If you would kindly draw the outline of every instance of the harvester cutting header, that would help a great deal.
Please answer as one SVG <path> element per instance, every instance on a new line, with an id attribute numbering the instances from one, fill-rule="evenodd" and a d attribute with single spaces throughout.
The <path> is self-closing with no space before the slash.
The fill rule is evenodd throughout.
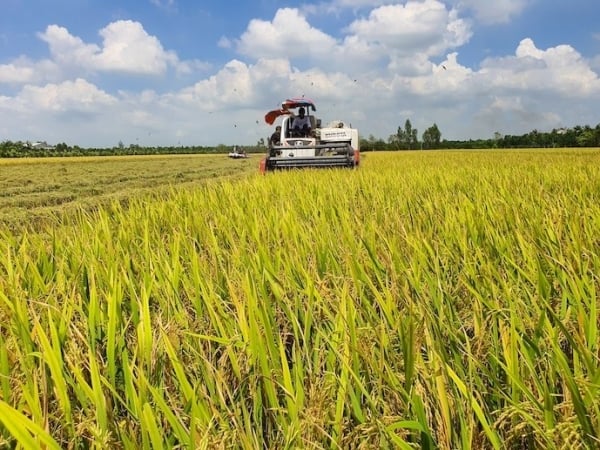
<path id="1" fill-rule="evenodd" d="M 261 172 L 279 169 L 313 167 L 357 167 L 360 161 L 360 154 L 358 130 L 347 126 L 341 120 L 331 122 L 325 127 L 321 127 L 321 120 L 315 117 L 316 107 L 311 100 L 304 98 L 286 99 L 281 105 L 280 109 L 269 111 L 265 116 L 265 120 L 270 126 L 280 117 L 280 122 L 270 139 L 268 155 L 261 161 Z"/>

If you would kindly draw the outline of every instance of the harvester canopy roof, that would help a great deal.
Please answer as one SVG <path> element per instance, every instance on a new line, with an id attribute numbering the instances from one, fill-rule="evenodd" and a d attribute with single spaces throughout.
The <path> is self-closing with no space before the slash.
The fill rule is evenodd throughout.
<path id="1" fill-rule="evenodd" d="M 298 98 L 286 99 L 282 104 L 282 109 L 293 109 L 301 107 L 309 108 L 308 109 L 316 112 L 316 108 L 313 101 L 309 99 L 303 98 Z"/>
<path id="2" fill-rule="evenodd" d="M 297 98 L 287 99 L 281 103 L 281 108 L 274 110 L 268 112 L 265 116 L 265 122 L 272 125 L 277 117 L 286 114 L 290 114 L 290 110 L 302 107 L 316 112 L 316 108 L 313 101 L 309 99 L 301 97 L 303 98 Z"/>

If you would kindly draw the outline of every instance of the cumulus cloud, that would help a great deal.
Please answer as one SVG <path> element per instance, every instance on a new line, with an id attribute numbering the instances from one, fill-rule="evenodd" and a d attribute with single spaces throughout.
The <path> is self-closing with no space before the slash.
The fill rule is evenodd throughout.
<path id="1" fill-rule="evenodd" d="M 437 104 L 450 104 L 465 99 L 468 95 L 469 90 L 473 88 L 472 82 L 476 74 L 473 70 L 460 64 L 457 59 L 458 54 L 454 52 L 447 55 L 444 61 L 439 64 L 435 64 L 431 63 L 429 73 L 424 73 L 418 76 L 411 76 L 400 78 L 395 78 L 397 85 L 399 82 L 410 95 L 424 99 L 428 105 Z"/>
<path id="2" fill-rule="evenodd" d="M 205 79 L 199 81 L 193 85 L 169 96 L 169 101 L 174 105 L 181 104 L 190 106 L 206 112 L 227 111 L 234 109 L 253 107 L 261 102 L 265 91 L 270 91 L 275 95 L 280 94 L 275 101 L 279 100 L 281 96 L 287 96 L 290 82 L 294 72 L 288 60 L 283 58 L 273 59 L 262 58 L 254 64 L 249 65 L 238 60 L 233 60 L 227 63 L 223 68 L 213 75 Z"/>
<path id="3" fill-rule="evenodd" d="M 140 23 L 128 20 L 122 20 L 111 23 L 100 31 L 100 35 L 103 39 L 102 48 L 95 44 L 86 44 L 79 38 L 70 34 L 66 28 L 55 25 L 48 26 L 45 32 L 39 35 L 41 39 L 48 43 L 52 58 L 59 63 L 68 67 L 79 67 L 89 71 L 108 71 L 154 75 L 164 73 L 169 66 L 178 67 L 179 61 L 174 52 L 165 50 L 156 37 L 148 35 Z"/>
<path id="4" fill-rule="evenodd" d="M 600 97 L 600 79 L 581 55 L 571 46 L 563 45 L 539 50 L 531 38 L 522 40 L 512 56 L 492 58 L 485 60 L 469 85 L 473 87 L 472 95 L 480 100 L 472 112 L 474 127 L 481 129 L 497 129 L 504 133 L 517 134 L 536 129 L 546 130 L 571 124 L 594 123 L 594 99 Z M 576 99 L 576 106 L 572 103 Z"/>
<path id="5" fill-rule="evenodd" d="M 86 44 L 79 38 L 70 34 L 66 28 L 55 25 L 50 25 L 44 32 L 38 34 L 39 38 L 47 43 L 52 57 L 58 64 L 83 66 L 84 67 L 92 65 L 94 56 L 99 52 L 99 47 L 93 44 Z"/>
<path id="6" fill-rule="evenodd" d="M 77 79 L 73 81 L 68 81 L 58 84 L 49 84 L 42 86 L 37 86 L 29 85 L 24 87 L 18 97 L 20 107 L 38 111 L 42 111 L 51 112 L 72 110 L 89 111 L 109 105 L 114 105 L 117 99 L 111 95 L 99 89 L 94 85 L 83 79 Z"/>
<path id="7" fill-rule="evenodd" d="M 0 65 L 0 83 L 13 84 L 33 81 L 35 77 L 35 71 L 33 67 L 33 64 L 28 61 L 24 61 L 18 62 L 16 61 L 12 63 Z"/>
<path id="8" fill-rule="evenodd" d="M 335 47 L 336 43 L 335 39 L 323 32 L 311 26 L 304 16 L 297 9 L 285 8 L 277 11 L 272 22 L 255 19 L 250 22 L 247 29 L 240 38 L 237 44 L 237 50 L 240 54 L 254 58 L 261 58 L 265 57 L 274 58 L 282 57 L 289 58 L 306 58 L 330 55 Z"/>
<path id="9" fill-rule="evenodd" d="M 27 85 L 14 97 L 0 96 L 0 114 L 3 118 L 0 128 L 0 135 L 9 136 L 16 130 L 24 134 L 16 139 L 27 140 L 47 140 L 54 143 L 63 142 L 79 145 L 91 145 L 102 140 L 101 135 L 118 126 L 118 110 L 112 110 L 120 103 L 117 98 L 105 92 L 82 78 L 57 84 L 36 85 Z"/>
<path id="10" fill-rule="evenodd" d="M 118 21 L 110 24 L 99 32 L 103 39 L 103 48 L 97 59 L 102 69 L 149 74 L 163 74 L 169 65 L 176 66 L 179 60 L 173 51 L 165 51 L 156 37 L 148 35 L 140 23 L 131 21 Z"/>
<path id="11" fill-rule="evenodd" d="M 0 64 L 0 85 L 3 84 L 19 86 L 31 83 L 38 83 L 57 82 L 62 81 L 62 69 L 56 62 L 48 59 L 44 59 L 36 61 L 24 56 L 22 56 L 6 64 Z"/>
<path id="12" fill-rule="evenodd" d="M 17 85 L 25 85 L 29 83 L 56 83 L 79 76 L 86 76 L 96 73 L 121 73 L 125 75 L 163 75 L 170 66 L 179 74 L 186 74 L 207 71 L 212 65 L 196 60 L 180 61 L 174 52 L 164 51 L 156 38 L 148 36 L 138 23 L 116 22 L 101 30 L 101 34 L 104 38 L 103 47 L 93 44 L 87 44 L 77 37 L 70 34 L 67 29 L 56 25 L 49 25 L 44 33 L 39 34 L 40 38 L 48 44 L 50 52 L 50 59 L 33 60 L 25 56 L 19 57 L 5 64 L 0 64 L 0 84 Z"/>
<path id="13" fill-rule="evenodd" d="M 298 9 L 286 8 L 278 10 L 272 21 L 253 20 L 237 42 L 237 50 L 241 55 L 252 58 L 288 58 L 297 62 L 308 61 L 307 66 L 313 65 L 332 70 L 340 66 L 351 72 L 367 67 L 374 72 L 387 64 L 389 69 L 415 73 L 429 70 L 430 66 L 426 62 L 429 57 L 443 54 L 448 50 L 462 45 L 469 40 L 472 33 L 468 22 L 458 16 L 457 10 L 449 10 L 439 0 L 426 0 L 421 2 L 410 1 L 405 4 L 386 5 L 372 9 L 367 17 L 357 19 L 344 28 L 344 38 L 336 38 L 312 26 L 307 19 Z M 221 45 L 225 45 L 230 41 L 223 41 Z M 363 4 L 357 1 L 351 5 Z"/>
<path id="14" fill-rule="evenodd" d="M 590 68 L 589 64 L 575 49 L 568 45 L 561 45 L 544 50 L 538 49 L 532 39 L 526 38 L 521 41 L 516 50 L 514 56 L 488 59 L 482 62 L 481 72 L 491 84 L 501 89 L 516 89 L 531 92 L 542 91 L 558 93 L 566 96 L 583 98 L 593 94 L 600 94 L 600 80 L 595 72 Z"/>
<path id="15" fill-rule="evenodd" d="M 351 35 L 340 41 L 328 34 L 312 26 L 304 14 L 297 9 L 285 8 L 277 11 L 272 21 L 258 20 L 252 20 L 246 30 L 236 42 L 236 50 L 242 56 L 253 59 L 268 58 L 279 58 L 293 60 L 296 66 L 308 68 L 316 66 L 331 70 L 341 66 L 346 70 L 353 71 L 361 67 L 373 67 L 378 61 L 389 56 L 382 54 L 381 49 L 359 36 Z"/>
<path id="16" fill-rule="evenodd" d="M 467 42 L 471 35 L 471 31 L 467 22 L 459 18 L 456 11 L 448 11 L 443 3 L 436 0 L 427 0 L 420 2 L 410 1 L 405 4 L 388 5 L 373 9 L 367 18 L 355 21 L 348 27 L 348 31 L 370 42 L 380 43 L 387 50 L 406 55 L 413 54 L 437 55 L 450 48 L 454 48 Z"/>

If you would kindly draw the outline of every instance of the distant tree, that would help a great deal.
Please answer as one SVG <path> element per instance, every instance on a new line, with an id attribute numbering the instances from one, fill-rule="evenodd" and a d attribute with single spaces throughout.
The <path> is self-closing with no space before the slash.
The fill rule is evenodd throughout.
<path id="1" fill-rule="evenodd" d="M 417 130 L 412 128 L 412 126 L 411 122 L 408 118 L 405 122 L 404 130 L 404 134 L 406 141 L 407 147 L 408 149 L 412 149 L 413 144 L 416 139 L 414 139 L 415 133 Z"/>
<path id="2" fill-rule="evenodd" d="M 397 141 L 400 148 L 405 149 L 412 149 L 417 147 L 418 141 L 418 130 L 412 127 L 410 119 L 407 119 L 405 122 L 404 128 L 398 126 L 397 135 Z"/>
<path id="3" fill-rule="evenodd" d="M 590 126 L 586 125 L 580 131 L 576 138 L 577 144 L 582 147 L 595 147 L 598 143 L 595 132 Z"/>
<path id="4" fill-rule="evenodd" d="M 406 142 L 409 149 L 412 140 L 413 130 L 412 125 L 410 119 L 405 120 L 404 130 L 404 134 Z"/>
<path id="5" fill-rule="evenodd" d="M 432 149 L 439 148 L 441 140 L 441 133 L 437 125 L 435 123 L 424 132 L 422 137 L 423 143 L 424 148 Z"/>
<path id="6" fill-rule="evenodd" d="M 539 147 L 540 145 L 540 135 L 537 129 L 534 129 L 529 133 L 527 142 L 525 142 L 525 145 L 531 147 Z"/>
<path id="7" fill-rule="evenodd" d="M 418 129 L 414 128 L 411 131 L 409 143 L 409 148 L 415 148 L 415 150 L 418 146 L 419 141 L 418 138 Z"/>
<path id="8" fill-rule="evenodd" d="M 399 150 L 400 148 L 400 144 L 398 136 L 398 134 L 391 134 L 388 138 L 388 148 L 391 150 Z"/>
<path id="9" fill-rule="evenodd" d="M 399 149 L 407 149 L 408 147 L 408 140 L 404 130 L 400 125 L 397 130 L 396 137 L 396 142 L 398 146 Z"/>
<path id="10" fill-rule="evenodd" d="M 388 148 L 387 144 L 381 139 L 376 137 L 372 134 L 370 134 L 367 139 L 361 139 L 360 146 L 361 144 L 361 149 L 368 151 L 378 151 L 387 150 Z"/>
<path id="11" fill-rule="evenodd" d="M 65 153 L 69 151 L 69 148 L 66 143 L 62 142 L 64 143 L 58 143 L 55 147 L 55 151 L 58 153 Z"/>
<path id="12" fill-rule="evenodd" d="M 388 147 L 386 143 L 383 139 L 377 139 L 373 141 L 372 142 L 372 146 L 373 150 L 379 151 L 383 151 L 388 149 Z"/>

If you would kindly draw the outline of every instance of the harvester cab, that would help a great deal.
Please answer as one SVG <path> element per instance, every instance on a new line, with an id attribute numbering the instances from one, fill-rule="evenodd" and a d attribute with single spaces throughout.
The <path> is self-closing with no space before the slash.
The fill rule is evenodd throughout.
<path id="1" fill-rule="evenodd" d="M 312 101 L 304 98 L 284 100 L 280 109 L 269 111 L 265 116 L 265 120 L 270 126 L 279 118 L 281 127 L 276 139 L 269 139 L 268 153 L 261 163 L 261 172 L 280 169 L 312 167 L 344 167 L 353 168 L 359 165 L 360 157 L 358 130 L 347 126 L 341 121 L 333 121 L 326 127 L 321 127 L 321 120 L 314 115 L 316 108 Z M 308 118 L 309 126 L 300 128 L 295 122 L 305 113 Z"/>

